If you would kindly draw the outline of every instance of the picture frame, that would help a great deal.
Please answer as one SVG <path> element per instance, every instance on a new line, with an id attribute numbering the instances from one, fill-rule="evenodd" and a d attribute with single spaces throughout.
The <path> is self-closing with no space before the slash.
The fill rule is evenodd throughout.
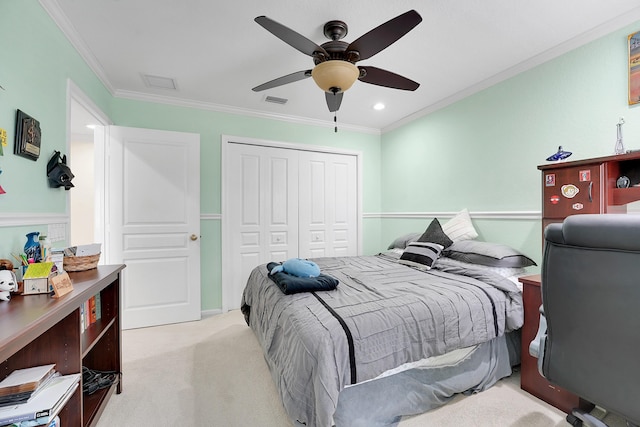
<path id="1" fill-rule="evenodd" d="M 40 154 L 41 142 L 41 131 L 39 121 L 20 110 L 17 110 L 15 139 L 14 150 L 14 154 L 36 161 L 38 160 Z"/>
<path id="2" fill-rule="evenodd" d="M 629 93 L 629 97 L 628 101 L 629 105 L 634 105 L 640 103 L 640 31 L 628 35 L 628 63 L 629 81 L 628 85 Z"/>

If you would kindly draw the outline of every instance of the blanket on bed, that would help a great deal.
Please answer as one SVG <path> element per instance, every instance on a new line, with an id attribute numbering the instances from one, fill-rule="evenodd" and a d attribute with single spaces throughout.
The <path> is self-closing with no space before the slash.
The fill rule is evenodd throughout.
<path id="1" fill-rule="evenodd" d="M 316 277 L 298 277 L 288 274 L 285 272 L 277 272 L 269 275 L 269 277 L 274 281 L 284 294 L 292 294 L 301 292 L 324 291 L 334 290 L 338 284 L 338 280 L 328 275 L 322 274 Z M 272 269 L 281 264 L 272 262 L 267 264 L 267 269 L 270 273 Z"/>
<path id="2" fill-rule="evenodd" d="M 523 321 L 522 297 L 515 283 L 498 275 L 454 266 L 440 261 L 429 271 L 422 271 L 399 264 L 395 260 L 379 256 L 327 258 L 313 259 L 324 272 L 339 280 L 340 284 L 334 291 L 284 295 L 268 277 L 266 265 L 257 266 L 251 274 L 242 297 L 242 308 L 248 323 L 257 336 L 286 410 L 292 420 L 310 427 L 327 427 L 331 425 L 340 390 L 352 383 L 369 380 L 390 369 L 411 362 L 489 341 L 521 326 Z"/>

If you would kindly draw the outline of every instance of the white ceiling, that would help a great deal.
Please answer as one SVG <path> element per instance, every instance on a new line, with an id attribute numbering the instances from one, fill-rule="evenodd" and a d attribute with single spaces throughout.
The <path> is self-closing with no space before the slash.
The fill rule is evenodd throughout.
<path id="1" fill-rule="evenodd" d="M 350 29 L 344 41 L 351 42 L 371 29 L 413 8 L 424 18 L 420 24 L 397 42 L 373 57 L 357 64 L 383 68 L 419 82 L 421 86 L 414 93 L 357 82 L 345 94 L 337 118 L 340 126 L 374 132 L 388 130 L 408 120 L 435 110 L 640 19 L 639 0 L 463 0 L 331 0 L 317 1 L 285 0 L 39 0 L 45 8 L 114 96 L 268 117 L 277 117 L 311 123 L 332 124 L 334 115 L 328 111 L 323 93 L 310 78 L 262 92 L 253 92 L 251 88 L 278 77 L 314 67 L 312 59 L 289 46 L 253 21 L 256 16 L 265 15 L 319 44 L 327 41 L 323 34 L 323 23 L 336 19 L 345 21 Z M 176 79 L 177 90 L 149 88 L 142 79 L 144 74 Z M 289 99 L 285 106 L 263 102 L 266 95 Z M 371 106 L 380 101 L 386 104 L 386 110 L 376 112 Z"/>

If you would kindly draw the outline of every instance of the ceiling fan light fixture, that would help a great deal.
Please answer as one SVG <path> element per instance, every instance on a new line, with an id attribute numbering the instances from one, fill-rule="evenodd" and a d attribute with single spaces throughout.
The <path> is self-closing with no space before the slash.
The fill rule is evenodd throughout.
<path id="1" fill-rule="evenodd" d="M 324 92 L 344 92 L 349 89 L 358 78 L 360 73 L 358 68 L 353 64 L 347 61 L 341 60 L 330 60 L 321 63 L 315 66 L 312 71 L 312 77 L 315 82 Z M 339 89 L 337 91 L 333 88 Z"/>

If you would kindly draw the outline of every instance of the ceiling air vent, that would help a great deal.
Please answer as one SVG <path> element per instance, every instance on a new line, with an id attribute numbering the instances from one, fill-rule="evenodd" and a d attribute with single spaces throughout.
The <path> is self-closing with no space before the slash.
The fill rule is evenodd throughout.
<path id="1" fill-rule="evenodd" d="M 142 77 L 144 82 L 146 86 L 153 88 L 176 90 L 177 88 L 176 81 L 172 78 L 143 74 Z"/>
<path id="2" fill-rule="evenodd" d="M 266 96 L 265 98 L 265 102 L 268 102 L 283 105 L 287 103 L 288 101 L 288 99 L 271 96 Z"/>

